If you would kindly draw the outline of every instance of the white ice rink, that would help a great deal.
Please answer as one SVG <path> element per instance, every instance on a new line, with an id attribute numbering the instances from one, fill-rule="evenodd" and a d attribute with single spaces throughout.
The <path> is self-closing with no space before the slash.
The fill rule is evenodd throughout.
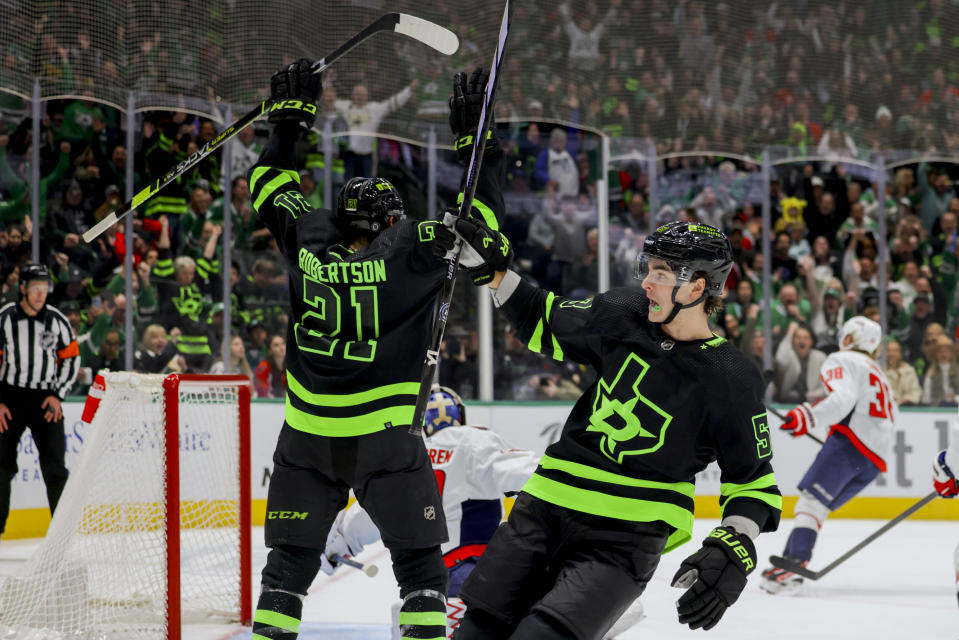
<path id="1" fill-rule="evenodd" d="M 708 632 L 693 632 L 677 623 L 674 603 L 680 592 L 667 585 L 682 559 L 698 547 L 692 542 L 665 556 L 643 597 L 647 618 L 619 637 L 624 640 L 673 639 L 698 637 L 713 640 L 791 639 L 812 640 L 850 639 L 889 640 L 959 640 L 959 609 L 954 589 L 953 550 L 959 540 L 957 522 L 905 521 L 819 581 L 808 582 L 802 594 L 793 597 L 769 596 L 757 587 L 759 574 L 770 554 L 780 554 L 792 522 L 787 519 L 776 533 L 760 536 L 757 547 L 761 562 L 744 593 L 716 628 Z M 300 638 L 307 640 L 384 640 L 389 638 L 389 609 L 397 593 L 386 550 L 375 544 L 357 559 L 377 564 L 382 571 L 372 579 L 360 572 L 343 567 L 333 578 L 320 573 L 306 600 Z M 855 520 L 828 520 L 810 568 L 821 569 L 884 523 L 882 521 Z M 37 541 L 5 541 L 0 544 L 0 574 L 10 573 L 29 553 Z M 186 629 L 188 640 L 237 640 L 250 637 L 250 631 L 219 627 Z M 254 529 L 254 595 L 258 588 L 258 575 L 266 557 L 261 528 Z M 693 540 L 700 540 L 715 523 L 697 519 Z M 605 595 L 600 587 L 594 595 L 598 599 Z"/>

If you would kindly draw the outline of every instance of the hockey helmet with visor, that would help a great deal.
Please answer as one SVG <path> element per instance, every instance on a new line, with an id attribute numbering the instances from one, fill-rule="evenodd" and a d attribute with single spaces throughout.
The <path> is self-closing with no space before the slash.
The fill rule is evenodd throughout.
<path id="1" fill-rule="evenodd" d="M 642 283 L 650 276 L 657 285 L 672 285 L 671 301 L 674 306 L 662 324 L 667 324 L 675 318 L 679 311 L 703 303 L 711 296 L 722 297 L 726 281 L 733 265 L 732 248 L 725 234 L 717 228 L 697 222 L 670 222 L 658 228 L 646 238 L 642 252 L 638 254 L 634 268 L 634 277 Z M 705 274 L 706 286 L 702 295 L 691 303 L 683 304 L 676 301 L 676 293 L 681 286 L 692 281 L 697 273 Z M 650 260 L 660 260 L 666 263 L 672 273 L 650 271 Z"/>

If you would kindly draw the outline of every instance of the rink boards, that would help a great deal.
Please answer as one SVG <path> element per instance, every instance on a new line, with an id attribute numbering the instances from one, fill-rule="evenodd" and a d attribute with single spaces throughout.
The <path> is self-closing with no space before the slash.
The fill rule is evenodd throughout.
<path id="1" fill-rule="evenodd" d="M 935 453 L 946 446 L 950 424 L 956 420 L 956 410 L 926 409 L 903 409 L 895 438 L 893 451 L 888 460 L 888 471 L 856 498 L 836 512 L 834 517 L 887 519 L 893 517 L 931 490 L 931 465 Z M 551 403 L 470 403 L 470 424 L 484 425 L 500 433 L 514 446 L 541 451 L 557 437 L 572 405 Z M 11 511 L 4 539 L 43 536 L 50 519 L 36 450 L 29 430 L 20 442 L 18 458 L 19 471 L 14 478 Z M 251 425 L 253 524 L 262 524 L 273 449 L 283 418 L 283 401 L 255 401 L 251 409 Z M 796 485 L 815 455 L 819 445 L 809 438 L 796 439 L 778 429 L 779 420 L 770 414 L 769 422 L 777 480 L 785 498 L 785 515 L 789 517 L 796 497 Z M 696 516 L 713 518 L 719 515 L 718 497 L 720 484 L 718 467 L 712 465 L 697 477 Z M 83 402 L 65 402 L 63 406 L 67 439 L 67 466 L 72 467 L 83 444 L 88 426 L 80 421 Z M 181 449 L 192 451 L 191 457 L 215 456 L 218 444 L 214 435 L 201 425 L 184 425 Z M 936 500 L 922 509 L 914 518 L 959 520 L 959 501 Z"/>

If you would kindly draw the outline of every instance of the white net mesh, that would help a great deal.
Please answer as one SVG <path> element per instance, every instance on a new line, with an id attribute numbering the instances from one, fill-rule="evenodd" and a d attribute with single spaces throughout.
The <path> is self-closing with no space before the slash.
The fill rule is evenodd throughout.
<path id="1" fill-rule="evenodd" d="M 0 638 L 166 638 L 168 621 L 166 504 L 168 483 L 165 456 L 165 404 L 162 384 L 165 377 L 117 373 L 108 375 L 106 392 L 43 544 L 17 575 L 0 581 Z M 240 618 L 241 584 L 238 386 L 214 382 L 181 384 L 179 395 L 180 535 L 181 598 L 177 602 L 184 622 L 234 621 Z"/>

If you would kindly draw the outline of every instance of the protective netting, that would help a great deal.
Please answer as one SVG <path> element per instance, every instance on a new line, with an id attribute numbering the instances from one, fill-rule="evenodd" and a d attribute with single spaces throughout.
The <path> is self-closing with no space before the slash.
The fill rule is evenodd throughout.
<path id="1" fill-rule="evenodd" d="M 157 639 L 167 637 L 167 567 L 166 498 L 168 485 L 164 453 L 167 424 L 161 376 L 114 373 L 107 376 L 107 390 L 43 544 L 15 576 L 0 579 L 0 636 L 49 640 L 68 637 Z M 180 568 L 181 594 L 178 605 L 184 622 L 239 620 L 240 614 L 240 561 L 239 418 L 237 384 L 212 383 L 181 385 L 179 397 Z"/>
<path id="2" fill-rule="evenodd" d="M 638 139 L 655 140 L 661 153 L 716 149 L 745 156 L 766 147 L 788 153 L 866 157 L 879 150 L 955 151 L 959 146 L 956 129 L 959 95 L 959 4 L 939 0 L 910 3 L 881 0 L 780 2 L 748 0 L 668 2 L 664 0 L 517 1 L 497 110 L 499 120 L 554 120 L 600 130 L 630 146 Z M 218 100 L 246 106 L 265 98 L 269 75 L 283 62 L 303 56 L 320 58 L 386 11 L 406 12 L 454 29 L 461 39 L 460 52 L 447 58 L 406 37 L 383 34 L 352 51 L 327 74 L 326 108 L 337 99 L 383 101 L 399 93 L 378 132 L 423 140 L 429 124 L 445 119 L 444 104 L 452 70 L 490 62 L 502 8 L 498 3 L 382 2 L 222 0 L 213 2 L 78 0 L 69 3 L 26 1 L 4 3 L 0 10 L 0 34 L 5 44 L 0 80 L 1 89 L 27 98 L 37 77 L 44 97 L 84 95 L 125 108 L 129 91 L 135 91 L 137 108 L 184 108 L 219 118 Z M 374 125 L 344 121 L 344 127 L 359 131 Z"/>

